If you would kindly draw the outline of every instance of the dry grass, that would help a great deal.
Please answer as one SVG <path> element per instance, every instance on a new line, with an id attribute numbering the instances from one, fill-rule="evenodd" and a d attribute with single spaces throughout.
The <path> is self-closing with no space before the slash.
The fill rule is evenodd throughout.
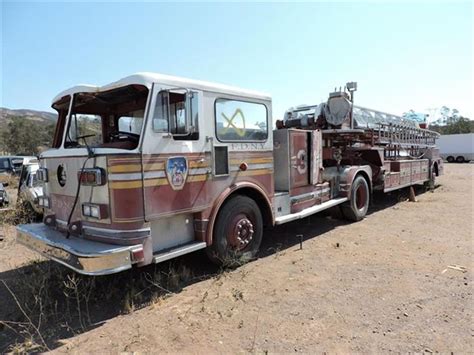
<path id="1" fill-rule="evenodd" d="M 19 182 L 19 178 L 20 177 L 8 174 L 6 174 L 4 175 L 0 175 L 0 183 L 7 183 L 9 188 L 12 189 L 17 189 L 18 187 Z"/>
<path id="2" fill-rule="evenodd" d="M 35 212 L 28 204 L 20 202 L 16 204 L 15 208 L 6 209 L 0 212 L 0 225 L 16 225 L 25 223 L 29 223 L 38 221 L 39 217 Z"/>
<path id="3" fill-rule="evenodd" d="M 149 305 L 157 304 L 170 295 L 179 291 L 185 286 L 198 279 L 186 265 L 169 263 L 164 265 L 150 267 L 145 270 L 133 270 L 109 276 L 93 277 L 80 275 L 52 262 L 46 261 L 36 261 L 15 271 L 17 276 L 7 281 L 1 280 L 0 287 L 6 289 L 10 302 L 16 307 L 15 316 L 8 319 L 0 319 L 0 352 L 10 351 L 15 352 L 34 352 L 47 351 L 56 338 L 76 335 L 94 327 L 106 319 L 121 314 L 126 314 Z M 4 340 L 5 346 L 1 345 Z"/>
<path id="4" fill-rule="evenodd" d="M 146 306 L 158 303 L 170 295 L 179 291 L 185 286 L 208 275 L 197 276 L 184 264 L 173 262 L 150 266 L 139 270 L 132 270 L 109 276 L 91 277 L 78 274 L 56 263 L 42 259 L 33 262 L 3 274 L 8 274 L 7 279 L 0 279 L 0 296 L 2 303 L 10 306 L 10 313 L 0 311 L 0 354 L 6 351 L 17 352 L 36 352 L 47 351 L 55 339 L 71 336 L 83 332 L 116 315 L 129 313 Z M 11 248 L 14 243 L 14 225 L 31 221 L 30 211 L 19 203 L 16 208 L 1 211 L 0 222 L 6 234 L 2 243 L 2 251 Z"/>

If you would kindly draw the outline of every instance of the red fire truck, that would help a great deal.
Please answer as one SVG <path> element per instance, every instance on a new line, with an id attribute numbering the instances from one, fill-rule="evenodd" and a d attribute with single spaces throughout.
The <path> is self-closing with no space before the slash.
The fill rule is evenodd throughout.
<path id="1" fill-rule="evenodd" d="M 273 226 L 296 220 L 338 205 L 346 219 L 359 222 L 366 214 L 374 190 L 387 192 L 417 184 L 433 185 L 435 177 L 441 174 L 443 166 L 435 145 L 437 133 L 419 128 L 415 123 L 396 116 L 352 105 L 356 83 L 348 83 L 344 89 L 335 90 L 323 104 L 291 107 L 273 131 L 271 96 L 266 94 L 212 83 L 143 72 L 101 87 L 82 85 L 64 91 L 54 98 L 52 106 L 59 114 L 51 150 L 41 153 L 38 177 L 43 183 L 44 193 L 38 200 L 45 213 L 43 223 L 17 226 L 17 241 L 82 274 L 103 275 L 163 261 L 204 248 L 213 261 L 222 263 L 253 258 L 258 252 L 265 226 Z"/>

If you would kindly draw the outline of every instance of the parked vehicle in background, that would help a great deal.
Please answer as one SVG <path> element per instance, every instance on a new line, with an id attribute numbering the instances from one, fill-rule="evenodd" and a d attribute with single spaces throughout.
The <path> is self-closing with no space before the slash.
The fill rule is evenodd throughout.
<path id="1" fill-rule="evenodd" d="M 5 189 L 8 185 L 8 183 L 1 183 L 0 181 L 0 208 L 1 208 L 9 204 L 9 198 L 6 189 Z"/>
<path id="2" fill-rule="evenodd" d="M 23 156 L 23 165 L 30 164 L 30 163 L 34 163 L 39 164 L 38 158 L 35 156 Z"/>
<path id="3" fill-rule="evenodd" d="M 29 160 L 29 162 L 23 165 L 20 175 L 20 179 L 19 183 L 17 205 L 21 206 L 30 217 L 30 219 L 36 220 L 40 220 L 43 214 L 43 210 L 38 206 L 38 198 L 43 195 L 43 189 L 41 184 L 37 178 L 37 172 L 39 168 L 39 162 L 36 158 Z"/>
<path id="4" fill-rule="evenodd" d="M 23 164 L 25 164 L 31 161 L 37 160 L 37 158 L 33 156 L 0 156 L 0 174 L 6 174 L 19 175 L 21 172 Z"/>
<path id="5" fill-rule="evenodd" d="M 1 156 L 0 159 L 0 174 L 17 174 L 21 171 L 21 167 L 23 163 L 23 157 L 17 156 Z"/>
<path id="6" fill-rule="evenodd" d="M 444 135 L 440 136 L 438 141 L 438 145 L 440 152 L 440 156 L 445 160 L 450 163 L 454 162 L 461 163 L 470 161 L 474 159 L 474 133 L 467 133 L 465 134 L 460 134 Z"/>

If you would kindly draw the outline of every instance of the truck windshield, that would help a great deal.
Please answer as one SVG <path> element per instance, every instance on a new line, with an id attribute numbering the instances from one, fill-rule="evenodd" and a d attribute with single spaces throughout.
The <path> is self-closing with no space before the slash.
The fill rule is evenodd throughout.
<path id="1" fill-rule="evenodd" d="M 138 85 L 131 85 L 108 91 L 88 93 L 75 93 L 73 101 L 73 105 L 69 120 L 64 144 L 65 148 L 74 148 L 83 147 L 87 144 L 92 147 L 128 149 L 135 149 L 139 144 L 148 92 L 146 87 Z"/>

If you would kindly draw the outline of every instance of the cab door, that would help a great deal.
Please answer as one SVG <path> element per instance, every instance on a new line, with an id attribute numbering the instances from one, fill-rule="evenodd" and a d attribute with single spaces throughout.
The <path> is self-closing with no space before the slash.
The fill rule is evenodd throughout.
<path id="1" fill-rule="evenodd" d="M 185 88 L 169 88 L 154 84 L 152 92 L 152 98 L 145 129 L 142 150 L 143 189 L 144 197 L 145 219 L 149 221 L 172 215 L 195 212 L 206 208 L 206 198 L 205 185 L 210 161 L 205 152 L 205 139 L 199 128 L 202 109 L 202 92 Z"/>
<path id="2" fill-rule="evenodd" d="M 290 182 L 291 188 L 301 187 L 304 186 L 309 185 L 309 179 L 308 140 L 308 132 L 301 130 L 289 130 L 290 138 L 290 157 L 291 165 L 290 178 Z"/>

